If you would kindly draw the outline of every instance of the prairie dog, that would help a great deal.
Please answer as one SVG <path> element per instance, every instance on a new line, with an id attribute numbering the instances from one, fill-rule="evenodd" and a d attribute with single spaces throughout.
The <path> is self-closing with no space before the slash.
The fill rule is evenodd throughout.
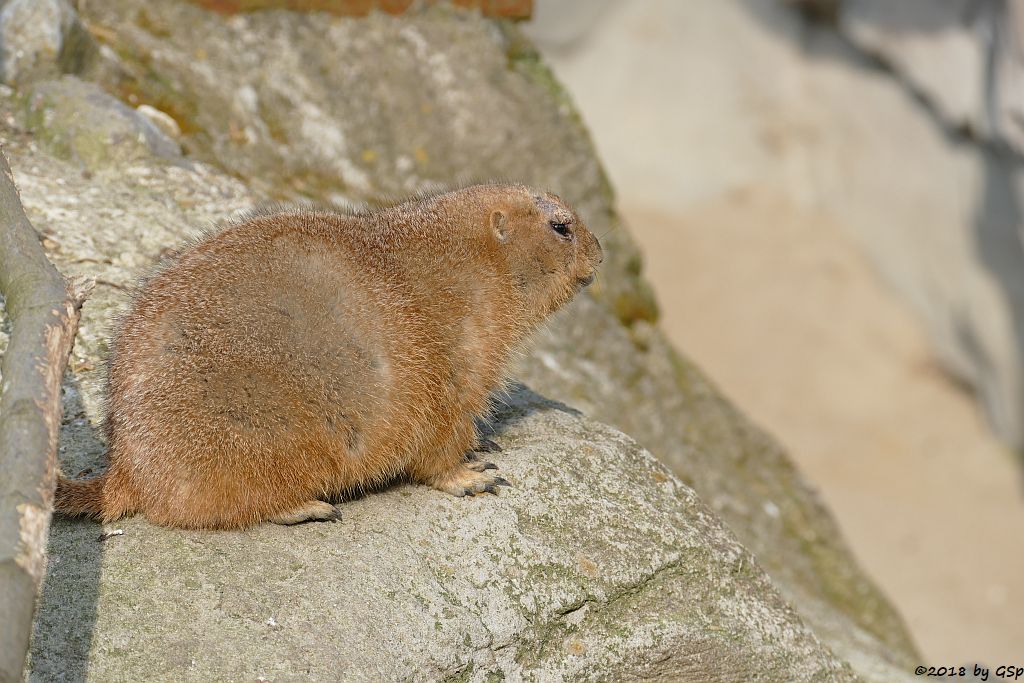
<path id="1" fill-rule="evenodd" d="M 184 528 L 239 528 L 266 521 L 286 524 L 336 518 L 339 510 L 329 502 L 342 494 L 402 476 L 457 496 L 493 491 L 501 480 L 493 464 L 468 456 L 479 444 L 473 419 L 486 413 L 490 393 L 502 384 L 510 357 L 545 318 L 592 281 L 603 254 L 599 243 L 576 214 L 556 196 L 517 184 L 476 185 L 357 216 L 310 208 L 258 213 L 190 244 L 142 284 L 112 341 L 108 380 L 108 471 L 90 480 L 58 479 L 56 511 L 89 515 L 108 522 L 131 513 L 144 513 L 153 523 Z"/>

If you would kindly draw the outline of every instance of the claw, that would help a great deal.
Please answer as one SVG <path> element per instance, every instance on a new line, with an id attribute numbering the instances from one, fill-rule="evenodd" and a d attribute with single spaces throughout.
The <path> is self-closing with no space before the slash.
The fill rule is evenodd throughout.
<path id="1" fill-rule="evenodd" d="M 502 447 L 492 440 L 485 438 L 481 438 L 474 450 L 478 452 L 490 453 L 495 452 L 502 452 Z"/>
<path id="2" fill-rule="evenodd" d="M 489 470 L 497 470 L 498 466 L 494 463 L 477 460 L 467 464 L 467 467 L 474 472 L 483 472 Z"/>
<path id="3" fill-rule="evenodd" d="M 444 472 L 431 481 L 423 482 L 456 497 L 465 497 L 485 493 L 498 494 L 497 485 L 511 485 L 501 477 L 497 476 L 497 465 L 483 461 L 477 461 L 461 464 Z"/>

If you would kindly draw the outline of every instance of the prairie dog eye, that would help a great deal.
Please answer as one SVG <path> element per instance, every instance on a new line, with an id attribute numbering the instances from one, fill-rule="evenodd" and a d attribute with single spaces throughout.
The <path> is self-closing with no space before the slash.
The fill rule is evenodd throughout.
<path id="1" fill-rule="evenodd" d="M 551 228 L 563 238 L 567 239 L 571 237 L 572 233 L 570 228 L 570 224 L 565 222 L 551 222 L 550 224 Z"/>

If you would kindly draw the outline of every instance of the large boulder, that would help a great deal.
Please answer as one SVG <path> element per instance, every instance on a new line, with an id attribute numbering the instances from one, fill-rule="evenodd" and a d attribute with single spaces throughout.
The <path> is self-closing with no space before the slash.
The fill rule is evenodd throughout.
<path id="1" fill-rule="evenodd" d="M 99 524 L 57 517 L 50 531 L 47 573 L 33 637 L 27 680 L 443 680 L 643 678 L 699 681 L 765 677 L 781 680 L 855 680 L 850 666 L 834 655 L 777 591 L 756 560 L 687 486 L 627 436 L 519 387 L 508 395 L 492 422 L 490 435 L 505 448 L 494 457 L 514 486 L 498 495 L 459 500 L 424 487 L 399 484 L 345 503 L 342 523 L 288 528 L 266 525 L 242 532 L 185 532 L 152 526 L 138 517 L 107 528 L 121 532 L 101 542 Z M 98 466 L 104 447 L 95 426 L 102 411 L 102 358 L 109 319 L 123 306 L 136 273 L 151 265 L 166 246 L 254 201 L 243 185 L 200 164 L 187 167 L 158 158 L 90 170 L 42 151 L 47 137 L 7 125 L 18 102 L 0 97 L 0 129 L 27 208 L 51 256 L 65 273 L 97 277 L 65 381 L 60 453 L 64 471 L 79 477 Z M 883 659 L 871 661 L 878 681 L 899 677 L 901 671 Z"/>
<path id="2" fill-rule="evenodd" d="M 126 520 L 100 548 L 97 525 L 58 520 L 53 529 L 47 587 L 37 620 L 29 680 L 275 681 L 390 680 L 593 680 L 600 679 L 853 681 L 856 677 L 816 637 L 780 597 L 754 559 L 685 485 L 625 435 L 521 389 L 514 391 L 497 417 L 495 437 L 506 449 L 494 458 L 515 486 L 497 495 L 458 499 L 424 487 L 400 485 L 345 503 L 342 523 L 285 527 L 266 525 L 244 532 L 185 532 L 154 527 L 139 519 Z"/>
<path id="3" fill-rule="evenodd" d="M 79 73 L 132 106 L 147 106 L 174 118 L 186 156 L 206 163 L 187 164 L 130 154 L 122 167 L 100 164 L 87 168 L 53 140 L 52 132 L 68 125 L 57 115 L 32 119 L 23 92 L 2 101 L 20 123 L 0 111 L 0 123 L 31 219 L 42 232 L 51 255 L 65 273 L 97 276 L 100 285 L 86 309 L 68 380 L 61 454 L 64 470 L 73 475 L 98 467 L 103 447 L 94 430 L 100 419 L 101 362 L 110 316 L 123 305 L 132 279 L 183 238 L 261 199 L 306 197 L 367 205 L 462 178 L 506 177 L 553 189 L 575 204 L 609 248 L 600 290 L 581 298 L 542 335 L 519 374 L 553 397 L 582 407 L 590 416 L 622 428 L 656 454 L 723 519 L 818 638 L 868 680 L 893 680 L 916 658 L 897 614 L 856 566 L 830 517 L 775 442 L 731 407 L 690 363 L 670 348 L 654 323 L 657 314 L 634 246 L 615 214 L 611 191 L 577 114 L 539 58 L 513 26 L 484 20 L 472 13 L 440 8 L 402 18 L 344 19 L 271 11 L 225 19 L 184 3 L 114 0 L 83 5 L 87 25 L 104 44 Z M 71 536 L 95 532 L 86 522 L 56 526 L 48 592 L 74 578 L 53 578 L 60 567 L 104 592 L 105 578 L 148 563 L 124 554 L 108 565 L 97 548 L 62 554 Z M 125 528 L 153 543 L 177 543 L 185 553 L 185 537 L 133 522 Z M 39 622 L 36 661 L 50 661 L 43 645 L 53 622 Z M 78 656 L 96 661 L 124 645 L 98 650 L 87 642 Z M 92 600 L 96 620 L 113 603 Z M 268 571 L 279 559 L 259 556 Z M 669 515 L 664 533 L 678 522 Z M 556 496 L 554 487 L 537 495 Z"/>

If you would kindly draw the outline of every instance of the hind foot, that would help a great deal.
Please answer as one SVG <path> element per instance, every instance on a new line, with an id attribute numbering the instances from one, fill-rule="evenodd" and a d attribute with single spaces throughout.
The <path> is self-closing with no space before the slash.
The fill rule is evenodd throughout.
<path id="1" fill-rule="evenodd" d="M 341 519 L 341 511 L 338 507 L 319 500 L 313 500 L 302 504 L 295 508 L 278 514 L 270 518 L 271 523 L 283 525 L 294 525 L 309 522 L 333 522 Z"/>
<path id="2" fill-rule="evenodd" d="M 427 483 L 432 487 L 458 497 L 470 496 L 484 492 L 497 494 L 497 486 L 511 486 L 509 482 L 497 474 L 497 466 L 489 462 L 473 461 L 460 464 L 451 470 L 434 477 Z"/>

